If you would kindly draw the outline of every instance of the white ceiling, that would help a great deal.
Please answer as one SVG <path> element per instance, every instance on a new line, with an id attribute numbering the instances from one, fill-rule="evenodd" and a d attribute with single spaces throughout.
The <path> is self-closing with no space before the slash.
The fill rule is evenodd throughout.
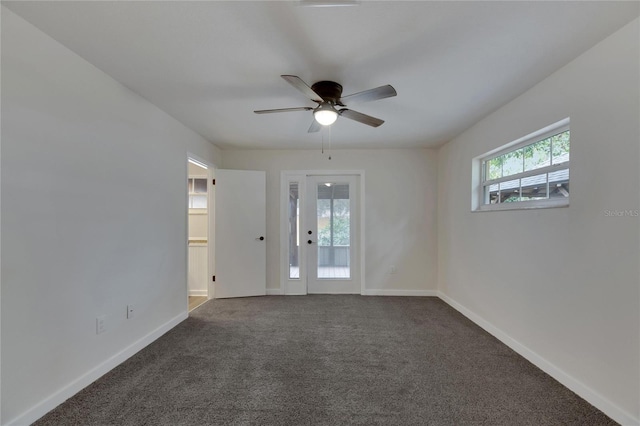
<path id="1" fill-rule="evenodd" d="M 311 111 L 257 115 L 252 110 L 316 105 L 280 78 L 281 73 L 298 75 L 310 85 L 319 80 L 335 80 L 343 85 L 345 95 L 387 84 L 395 86 L 398 97 L 354 105 L 352 109 L 387 120 L 380 128 L 373 128 L 341 117 L 331 130 L 334 148 L 437 147 L 526 90 L 640 14 L 638 2 L 412 2 L 363 0 L 358 7 L 304 8 L 297 2 L 244 1 L 174 2 L 2 2 L 12 10 L 108 74 L 222 148 L 318 148 L 322 133 L 307 134 L 312 118 Z"/>

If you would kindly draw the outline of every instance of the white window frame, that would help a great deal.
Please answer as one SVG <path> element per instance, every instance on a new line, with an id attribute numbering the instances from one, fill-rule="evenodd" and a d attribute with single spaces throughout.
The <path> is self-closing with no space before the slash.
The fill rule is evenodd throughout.
<path id="1" fill-rule="evenodd" d="M 472 211 L 498 211 L 565 207 L 569 206 L 570 196 L 563 198 L 549 198 L 541 200 L 532 200 L 493 204 L 485 204 L 485 187 L 499 183 L 562 170 L 570 170 L 570 161 L 558 164 L 552 165 L 499 178 L 485 181 L 485 163 L 500 156 L 538 142 L 563 132 L 570 130 L 570 119 L 566 118 L 560 121 L 493 150 L 474 159 L 472 170 L 477 170 L 479 174 L 479 179 L 475 185 L 476 199 L 472 201 Z M 549 187 L 546 192 L 549 194 Z"/>

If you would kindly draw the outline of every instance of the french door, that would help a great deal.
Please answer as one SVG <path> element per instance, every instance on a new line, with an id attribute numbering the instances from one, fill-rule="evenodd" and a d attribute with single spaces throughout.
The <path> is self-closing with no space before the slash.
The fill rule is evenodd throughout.
<path id="1" fill-rule="evenodd" d="M 306 266 L 307 293 L 338 293 L 361 294 L 359 259 L 359 199 L 358 176 L 323 175 L 321 176 L 307 176 L 302 226 L 298 240 L 306 247 L 304 251 Z"/>

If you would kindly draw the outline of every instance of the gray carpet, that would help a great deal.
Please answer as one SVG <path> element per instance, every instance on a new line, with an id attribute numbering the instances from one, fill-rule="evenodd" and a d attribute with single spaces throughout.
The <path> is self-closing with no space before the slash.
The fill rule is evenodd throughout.
<path id="1" fill-rule="evenodd" d="M 601 425 L 616 424 L 606 416 L 478 327 L 437 298 L 335 296 L 270 297 L 218 300 L 208 302 L 192 312 L 192 316 L 158 340 L 38 421 L 37 425 L 343 425 Z"/>

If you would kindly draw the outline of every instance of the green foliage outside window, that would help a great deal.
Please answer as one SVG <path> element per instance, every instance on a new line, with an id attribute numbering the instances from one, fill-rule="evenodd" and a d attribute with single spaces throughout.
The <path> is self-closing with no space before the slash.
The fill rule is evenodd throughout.
<path id="1" fill-rule="evenodd" d="M 348 199 L 333 199 L 333 246 L 350 246 L 350 207 Z M 318 246 L 332 246 L 331 237 L 331 200 L 326 200 L 318 200 L 318 218 L 323 218 L 322 225 L 318 225 Z"/>
<path id="2" fill-rule="evenodd" d="M 562 163 L 569 160 L 570 140 L 570 131 L 563 132 L 519 149 L 509 152 L 486 162 L 486 180 L 492 180 L 548 166 Z"/>
<path id="3" fill-rule="evenodd" d="M 350 237 L 349 216 L 345 217 L 335 217 L 333 224 L 334 228 L 333 241 L 333 246 L 350 246 Z M 318 246 L 331 246 L 331 232 L 330 225 L 328 222 L 327 225 L 321 229 L 318 229 Z"/>

